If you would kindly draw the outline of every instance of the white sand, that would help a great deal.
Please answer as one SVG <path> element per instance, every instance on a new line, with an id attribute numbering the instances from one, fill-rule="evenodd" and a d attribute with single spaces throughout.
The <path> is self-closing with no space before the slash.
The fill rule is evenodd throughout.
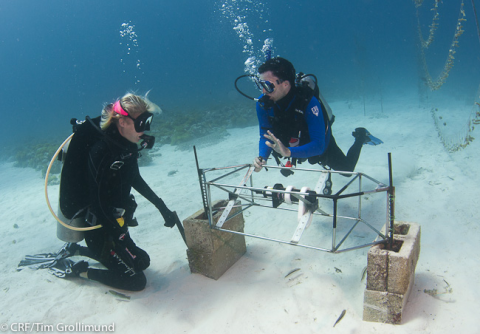
<path id="1" fill-rule="evenodd" d="M 130 231 L 138 245 L 148 251 L 152 259 L 151 266 L 146 271 L 148 282 L 145 290 L 136 293 L 122 291 L 131 296 L 131 301 L 125 302 L 108 293 L 109 287 L 83 279 L 62 280 L 51 275 L 45 270 L 16 272 L 16 265 L 24 255 L 56 251 L 63 243 L 56 238 L 56 224 L 46 207 L 41 174 L 30 169 L 15 169 L 11 163 L 0 164 L 1 201 L 2 205 L 0 230 L 3 240 L 1 268 L 1 299 L 0 324 L 39 323 L 49 325 L 81 323 L 91 325 L 115 324 L 116 333 L 443 333 L 478 333 L 479 281 L 477 221 L 480 214 L 478 194 L 479 177 L 476 173 L 480 160 L 478 139 L 462 151 L 451 154 L 447 153 L 438 138 L 429 110 L 401 101 L 385 105 L 385 113 L 367 111 L 367 116 L 363 116 L 363 106 L 357 105 L 351 111 L 344 102 L 331 104 L 337 116 L 333 131 L 340 147 L 346 151 L 353 141 L 351 131 L 358 126 L 364 126 L 386 143 L 380 146 L 365 146 L 356 170 L 388 183 L 387 153 L 392 151 L 396 197 L 396 220 L 420 223 L 422 229 L 421 252 L 416 271 L 414 287 L 403 315 L 403 324 L 396 326 L 362 321 L 365 280 L 361 281 L 361 272 L 366 263 L 367 248 L 339 254 L 333 254 L 251 238 L 247 238 L 247 253 L 217 281 L 190 272 L 186 255 L 186 247 L 177 230 L 163 227 L 163 220 L 154 207 L 138 195 L 137 215 L 140 225 Z M 174 147 L 162 146 L 153 165 L 141 169 L 142 175 L 151 186 L 182 219 L 199 210 L 202 205 L 193 151 L 176 151 Z M 217 144 L 198 148 L 201 168 L 227 166 L 250 162 L 257 153 L 257 127 L 231 130 L 229 137 Z M 288 216 L 278 210 L 264 209 L 245 214 L 246 232 L 254 231 L 266 235 L 273 232 L 290 237 L 296 225 L 296 215 Z M 276 171 L 271 170 L 254 176 L 260 186 L 273 184 L 261 184 L 261 176 L 286 184 L 315 186 L 316 178 L 308 184 L 298 184 L 297 175 L 286 179 Z M 329 240 L 325 230 L 314 222 L 304 235 L 315 238 L 317 231 L 320 241 Z M 433 297 L 423 292 L 424 288 L 444 290 L 447 281 L 453 293 Z M 49 190 L 53 207 L 57 205 L 58 186 L 50 186 Z M 347 314 L 333 329 L 333 324 L 344 308 Z M 301 268 L 294 276 L 283 277 L 294 268 Z M 167 176 L 171 170 L 179 170 L 175 175 Z M 380 221 L 386 217 L 380 212 Z M 363 208 L 369 210 L 367 202 Z"/>

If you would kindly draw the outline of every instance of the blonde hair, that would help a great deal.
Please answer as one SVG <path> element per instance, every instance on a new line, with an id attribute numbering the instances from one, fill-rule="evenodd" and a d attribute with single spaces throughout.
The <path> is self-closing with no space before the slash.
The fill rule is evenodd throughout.
<path id="1" fill-rule="evenodd" d="M 135 118 L 139 115 L 146 111 L 158 114 L 163 113 L 160 107 L 148 99 L 148 95 L 150 91 L 148 91 L 144 96 L 140 96 L 130 92 L 125 95 L 121 98 L 119 100 L 122 107 L 131 117 Z M 112 123 L 118 122 L 119 118 L 126 117 L 114 112 L 114 103 L 105 106 L 102 111 L 101 116 L 101 120 L 100 125 L 102 130 L 106 130 Z"/>

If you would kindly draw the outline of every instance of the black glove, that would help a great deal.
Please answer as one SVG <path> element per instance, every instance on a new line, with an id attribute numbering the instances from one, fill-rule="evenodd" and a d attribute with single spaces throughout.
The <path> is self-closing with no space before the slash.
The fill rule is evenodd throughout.
<path id="1" fill-rule="evenodd" d="M 173 227 L 174 227 L 179 220 L 178 216 L 174 210 L 173 212 L 168 209 L 165 209 L 167 210 L 160 211 L 165 221 L 165 222 L 164 226 L 172 228 Z"/>
<path id="2" fill-rule="evenodd" d="M 179 219 L 175 211 L 170 211 L 162 200 L 159 198 L 157 203 L 156 204 L 157 209 L 159 210 L 165 222 L 164 226 L 172 228 L 173 227 L 174 227 Z"/>

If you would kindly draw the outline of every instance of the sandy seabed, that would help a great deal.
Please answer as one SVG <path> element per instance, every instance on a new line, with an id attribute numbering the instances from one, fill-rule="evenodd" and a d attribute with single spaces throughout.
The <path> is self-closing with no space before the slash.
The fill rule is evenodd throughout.
<path id="1" fill-rule="evenodd" d="M 43 330 L 67 328 L 69 332 L 84 332 L 87 325 L 104 325 L 105 332 L 112 328 L 118 333 L 328 333 L 479 333 L 477 320 L 479 307 L 478 224 L 479 210 L 478 191 L 479 141 L 475 140 L 463 150 L 449 154 L 439 139 L 429 108 L 404 102 L 385 106 L 385 112 L 377 111 L 364 115 L 362 105 L 351 109 L 343 101 L 331 104 L 337 117 L 333 128 L 336 141 L 345 152 L 353 142 L 352 129 L 362 125 L 385 142 L 379 146 L 364 146 L 356 170 L 388 184 L 387 153 L 392 152 L 394 184 L 396 188 L 396 220 L 420 223 L 422 231 L 420 258 L 416 268 L 415 283 L 403 314 L 402 325 L 392 325 L 362 321 L 365 283 L 361 272 L 366 265 L 368 248 L 338 254 L 334 254 L 247 237 L 247 253 L 217 281 L 190 272 L 184 243 L 177 229 L 166 228 L 158 211 L 138 194 L 136 215 L 140 225 L 130 230 L 134 241 L 151 255 L 151 266 L 146 271 L 148 282 L 145 290 L 137 293 L 119 291 L 132 297 L 126 301 L 108 292 L 111 288 L 85 279 L 59 279 L 49 274 L 47 270 L 15 270 L 23 255 L 57 251 L 64 243 L 56 238 L 56 224 L 46 206 L 44 194 L 44 181 L 36 170 L 15 168 L 10 161 L 0 164 L 1 232 L 4 242 L 1 265 L 0 322 L 8 331 L 18 329 L 18 324 L 44 324 Z M 168 145 L 157 148 L 153 164 L 141 168 L 142 175 L 149 184 L 182 219 L 203 208 L 193 150 L 182 151 Z M 258 127 L 230 130 L 227 138 L 215 143 L 196 143 L 201 168 L 250 163 L 257 154 Z M 245 213 L 245 231 L 267 236 L 290 238 L 297 224 L 295 213 L 291 216 L 280 210 L 256 209 Z M 316 177 L 307 179 L 299 172 L 287 179 L 274 169 L 254 175 L 258 186 L 269 186 L 276 183 L 315 187 Z M 331 230 L 316 218 L 304 234 L 307 241 L 329 244 Z M 373 207 L 378 201 L 363 202 L 365 213 L 378 218 L 380 228 L 385 220 L 385 212 Z M 52 207 L 57 207 L 58 186 L 49 186 Z M 445 291 L 447 283 L 452 292 L 434 296 L 427 294 L 423 290 Z M 347 310 L 343 319 L 333 327 L 342 310 Z M 233 185 L 241 180 L 241 174 L 232 177 Z M 353 236 L 347 242 L 364 242 Z M 284 276 L 298 268 L 294 275 Z M 340 208 L 348 211 L 348 204 Z"/>

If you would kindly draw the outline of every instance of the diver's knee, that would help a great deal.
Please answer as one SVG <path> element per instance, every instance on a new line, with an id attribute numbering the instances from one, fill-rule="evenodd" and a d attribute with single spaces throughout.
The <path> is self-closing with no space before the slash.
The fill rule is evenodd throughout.
<path id="1" fill-rule="evenodd" d="M 145 289 L 147 281 L 145 274 L 142 272 L 138 272 L 134 277 L 130 285 L 130 291 L 141 291 Z"/>
<path id="2" fill-rule="evenodd" d="M 142 271 L 148 268 L 150 264 L 150 258 L 147 252 L 142 249 L 137 247 L 135 251 L 136 255 L 135 264 L 135 269 L 139 271 Z"/>

